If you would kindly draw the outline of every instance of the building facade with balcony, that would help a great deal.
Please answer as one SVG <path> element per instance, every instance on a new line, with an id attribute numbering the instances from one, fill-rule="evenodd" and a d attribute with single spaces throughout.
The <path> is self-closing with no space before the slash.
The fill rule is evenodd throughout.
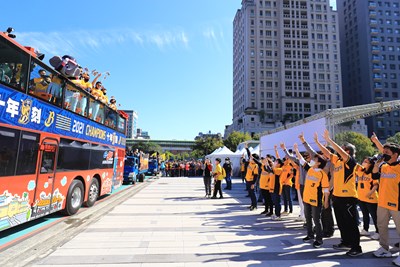
<path id="1" fill-rule="evenodd" d="M 286 0 L 278 1 L 242 0 L 233 22 L 233 117 L 231 125 L 226 126 L 225 136 L 233 131 L 248 132 L 252 134 L 263 132 L 281 126 L 285 123 L 301 119 L 331 108 L 337 108 L 342 106 L 342 92 L 340 62 L 339 30 L 337 12 L 330 7 L 329 0 Z"/>
<path id="2" fill-rule="evenodd" d="M 337 0 L 341 45 L 342 79 L 344 91 L 344 105 L 349 106 L 394 100 L 399 100 L 400 90 L 400 0 Z M 400 124 L 399 111 L 393 111 L 366 119 L 366 123 L 370 132 L 375 132 L 379 138 L 384 139 L 400 131 Z"/>

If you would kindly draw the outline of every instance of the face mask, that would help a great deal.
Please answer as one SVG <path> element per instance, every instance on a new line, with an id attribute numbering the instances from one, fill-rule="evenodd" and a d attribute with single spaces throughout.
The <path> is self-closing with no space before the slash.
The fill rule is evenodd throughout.
<path id="1" fill-rule="evenodd" d="M 314 159 L 313 161 L 312 159 L 309 163 L 310 166 L 313 166 L 315 163 Z"/>
<path id="2" fill-rule="evenodd" d="M 383 154 L 383 160 L 385 161 L 389 161 L 391 158 L 391 156 L 387 154 Z"/>

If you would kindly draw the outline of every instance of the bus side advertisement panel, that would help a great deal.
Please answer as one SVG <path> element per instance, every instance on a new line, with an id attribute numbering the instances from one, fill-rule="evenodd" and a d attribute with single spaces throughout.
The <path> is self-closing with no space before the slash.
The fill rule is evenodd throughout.
<path id="1" fill-rule="evenodd" d="M 126 140 L 123 134 L 113 130 L 95 122 L 77 115 L 70 111 L 64 110 L 17 91 L 8 88 L 0 84 L 0 123 L 21 127 L 25 127 L 33 130 L 42 131 L 59 135 L 71 137 L 118 147 L 125 149 L 125 144 Z"/>

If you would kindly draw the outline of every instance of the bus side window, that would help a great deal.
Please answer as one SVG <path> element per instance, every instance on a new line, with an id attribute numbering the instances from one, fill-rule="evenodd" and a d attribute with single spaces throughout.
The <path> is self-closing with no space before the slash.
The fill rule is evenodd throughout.
<path id="1" fill-rule="evenodd" d="M 22 134 L 18 154 L 18 158 L 16 175 L 21 175 L 32 174 L 36 173 L 36 166 L 37 162 L 39 145 L 38 146 L 39 140 L 39 135 L 35 133 L 27 132 L 22 132 Z"/>
<path id="2" fill-rule="evenodd" d="M 54 168 L 54 166 L 55 152 L 53 152 L 43 151 L 43 156 L 42 160 L 41 173 L 49 173 L 53 172 Z"/>
<path id="3" fill-rule="evenodd" d="M 19 140 L 20 132 L 17 130 L 7 129 L 0 126 L 0 176 L 7 176 L 14 175 L 15 166 L 17 158 L 17 149 Z"/>

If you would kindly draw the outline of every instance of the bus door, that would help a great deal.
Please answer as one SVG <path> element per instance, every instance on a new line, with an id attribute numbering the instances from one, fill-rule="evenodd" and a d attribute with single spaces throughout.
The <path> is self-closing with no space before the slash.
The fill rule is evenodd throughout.
<path id="1" fill-rule="evenodd" d="M 36 180 L 36 187 L 31 217 L 35 218 L 43 216 L 61 209 L 65 196 L 60 194 L 58 186 L 54 185 L 56 184 L 55 176 L 56 177 L 57 160 L 58 156 L 59 144 L 58 140 L 54 138 L 44 138 L 41 143 L 39 150 L 40 150 L 39 159 L 39 168 Z"/>

